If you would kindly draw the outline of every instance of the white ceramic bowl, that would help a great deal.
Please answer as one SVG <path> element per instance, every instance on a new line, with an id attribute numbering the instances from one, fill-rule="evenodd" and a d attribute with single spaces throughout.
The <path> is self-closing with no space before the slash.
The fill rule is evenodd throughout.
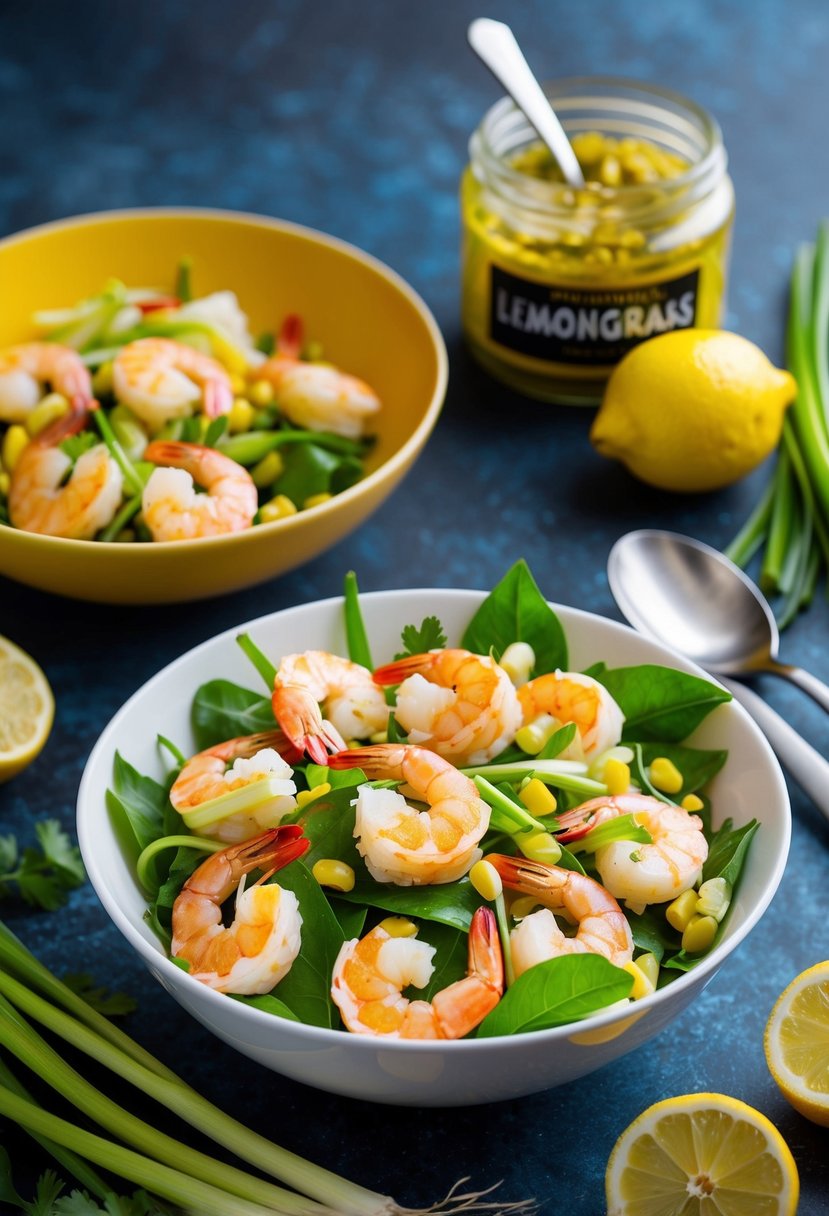
<path id="1" fill-rule="evenodd" d="M 790 841 L 790 809 L 784 779 L 771 749 L 743 709 L 734 702 L 716 708 L 692 737 L 696 745 L 729 749 L 729 759 L 711 786 L 715 824 L 727 814 L 739 825 L 758 815 L 763 823 L 753 842 L 722 941 L 698 966 L 655 994 L 621 1010 L 614 1009 L 572 1025 L 515 1036 L 451 1042 L 391 1042 L 303 1025 L 245 1006 L 211 990 L 170 962 L 142 917 L 146 904 L 131 870 L 119 850 L 104 799 L 117 749 L 141 771 L 162 777 L 155 740 L 159 732 L 185 747 L 194 745 L 189 724 L 191 696 L 204 679 L 222 677 L 256 688 L 258 679 L 234 640 L 243 627 L 271 658 L 313 647 L 345 654 L 341 599 L 331 599 L 278 612 L 228 631 L 190 651 L 158 673 L 127 702 L 104 730 L 87 763 L 78 796 L 78 832 L 82 855 L 92 883 L 111 918 L 167 992 L 225 1042 L 273 1070 L 316 1087 L 360 1099 L 417 1106 L 468 1105 L 518 1097 L 571 1081 L 632 1050 L 659 1032 L 693 1000 L 758 921 L 774 895 L 784 869 Z M 361 598 L 375 663 L 389 660 L 399 647 L 400 627 L 436 613 L 454 643 L 485 593 L 442 589 L 372 593 Z M 573 670 L 603 659 L 611 667 L 654 662 L 704 675 L 695 665 L 622 625 L 585 612 L 555 605 L 568 637 Z"/>

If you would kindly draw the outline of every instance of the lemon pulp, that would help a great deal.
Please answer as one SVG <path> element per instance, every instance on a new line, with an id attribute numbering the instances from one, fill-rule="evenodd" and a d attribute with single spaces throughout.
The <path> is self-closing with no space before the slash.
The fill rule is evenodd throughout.
<path id="1" fill-rule="evenodd" d="M 44 745 L 51 729 L 54 711 L 54 701 L 50 687 L 42 670 L 25 652 L 0 635 L 0 782 L 10 779 L 33 761 Z"/>
<path id="2" fill-rule="evenodd" d="M 782 1137 L 765 1116 L 738 1100 L 719 1094 L 697 1094 L 668 1099 L 649 1108 L 623 1132 L 612 1151 L 606 1174 L 606 1190 L 609 1216 L 794 1216 L 800 1187 L 795 1163 Z"/>
<path id="3" fill-rule="evenodd" d="M 798 1111 L 816 1123 L 829 1127 L 829 961 L 818 964 L 802 973 L 786 988 L 774 1007 L 766 1029 L 765 1050 L 770 1071 L 785 1097 Z"/>

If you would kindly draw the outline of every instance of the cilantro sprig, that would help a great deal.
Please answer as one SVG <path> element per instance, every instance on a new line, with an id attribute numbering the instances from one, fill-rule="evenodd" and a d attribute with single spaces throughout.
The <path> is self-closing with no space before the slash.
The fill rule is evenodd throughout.
<path id="1" fill-rule="evenodd" d="M 32 906 L 52 912 L 66 902 L 69 891 L 83 884 L 86 877 L 79 850 L 71 841 L 58 820 L 49 817 L 34 824 L 37 844 L 20 850 L 14 834 L 0 835 L 0 898 L 16 894 Z"/>
<path id="2" fill-rule="evenodd" d="M 401 637 L 405 650 L 395 656 L 395 660 L 412 655 L 423 654 L 431 650 L 440 649 L 445 647 L 447 639 L 440 621 L 435 615 L 424 618 L 419 627 L 412 625 L 403 626 Z"/>

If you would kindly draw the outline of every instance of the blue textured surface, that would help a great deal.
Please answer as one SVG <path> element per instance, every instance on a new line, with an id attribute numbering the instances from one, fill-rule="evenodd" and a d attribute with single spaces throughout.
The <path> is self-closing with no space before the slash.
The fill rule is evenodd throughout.
<path id="1" fill-rule="evenodd" d="M 608 548 L 629 527 L 662 525 L 722 546 L 731 538 L 765 483 L 768 467 L 721 494 L 685 498 L 652 492 L 594 454 L 587 441 L 590 413 L 538 406 L 489 383 L 465 355 L 459 339 L 457 185 L 470 132 L 499 90 L 465 45 L 465 25 L 482 11 L 471 0 L 304 4 L 297 0 L 147 4 L 89 2 L 0 5 L 0 235 L 67 214 L 133 205 L 201 204 L 263 212 L 318 227 L 363 246 L 402 273 L 432 306 L 451 352 L 450 390 L 442 419 L 420 462 L 378 517 L 297 573 L 245 593 L 183 609 L 117 610 L 69 603 L 0 581 L 0 629 L 36 654 L 54 686 L 59 707 L 52 738 L 29 775 L 0 789 L 0 829 L 28 838 L 33 817 L 54 813 L 70 828 L 82 765 L 100 730 L 129 693 L 182 650 L 259 613 L 339 593 L 344 571 L 354 568 L 364 590 L 412 586 L 491 586 L 518 555 L 525 555 L 549 597 L 618 618 L 604 574 Z M 151 980 L 108 921 L 88 885 L 58 915 L 34 914 L 8 901 L 2 915 L 50 966 L 90 971 L 139 998 L 128 1029 L 210 1096 L 291 1148 L 412 1205 L 432 1202 L 462 1174 L 484 1187 L 504 1178 L 503 1199 L 536 1195 L 546 1211 L 595 1216 L 603 1210 L 602 1174 L 617 1134 L 647 1105 L 670 1094 L 710 1089 L 733 1093 L 776 1121 L 796 1157 L 802 1180 L 801 1216 L 829 1212 L 825 1133 L 795 1114 L 779 1095 L 763 1063 L 762 1030 L 776 995 L 797 972 L 828 955 L 827 825 L 796 787 L 791 787 L 795 825 L 791 859 L 780 891 L 763 922 L 689 1011 L 653 1042 L 583 1083 L 500 1106 L 437 1113 L 380 1108 L 323 1095 L 255 1068 L 196 1026 Z M 613 72 L 671 85 L 712 108 L 724 128 L 738 200 L 728 323 L 781 359 L 786 281 L 795 244 L 811 237 L 828 203 L 824 119 L 829 107 L 829 15 L 823 3 L 768 0 L 727 6 L 708 0 L 656 5 L 621 1 L 589 4 L 539 2 L 489 5 L 486 14 L 510 20 L 539 75 Z M 826 604 L 822 597 L 784 636 L 784 656 L 829 679 Z M 817 747 L 827 747 L 827 719 L 800 694 L 764 679 L 759 688 Z M 21 1179 L 32 1181 L 42 1161 L 22 1135 L 0 1123 Z"/>

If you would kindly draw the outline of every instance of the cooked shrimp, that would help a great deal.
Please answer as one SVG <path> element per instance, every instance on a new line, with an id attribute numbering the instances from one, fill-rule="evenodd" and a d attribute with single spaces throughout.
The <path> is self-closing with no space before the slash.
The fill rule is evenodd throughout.
<path id="1" fill-rule="evenodd" d="M 112 521 L 122 500 L 123 478 L 121 470 L 104 445 L 99 444 L 85 452 L 77 459 L 68 481 L 62 483 L 73 461 L 58 445 L 82 429 L 88 417 L 87 408 L 77 407 L 44 429 L 23 449 L 11 474 L 8 498 L 9 518 L 14 527 L 39 534 L 76 539 L 90 539 Z"/>
<path id="2" fill-rule="evenodd" d="M 142 506 L 144 520 L 155 541 L 169 541 L 221 535 L 241 531 L 250 527 L 258 507 L 258 494 L 250 474 L 241 465 L 214 449 L 199 445 L 172 441 L 155 440 L 146 447 L 143 458 L 164 467 L 154 470 L 143 491 Z M 194 482 L 207 490 L 207 494 L 197 494 Z"/>
<path id="3" fill-rule="evenodd" d="M 494 915 L 489 908 L 479 907 L 473 916 L 469 931 L 467 976 L 437 993 L 431 1001 L 410 1000 L 401 994 L 406 986 L 426 987 L 433 972 L 434 947 L 413 937 L 392 937 L 380 924 L 360 940 L 354 939 L 343 944 L 333 968 L 331 995 L 349 1032 L 398 1039 L 458 1039 L 471 1032 L 498 1003 L 504 986 L 502 954 Z"/>
<path id="4" fill-rule="evenodd" d="M 325 651 L 314 650 L 283 656 L 275 681 L 272 699 L 274 716 L 289 740 L 302 752 L 306 752 L 317 763 L 328 764 L 328 749 L 339 752 L 347 747 L 343 739 L 364 739 L 386 727 L 388 720 L 388 707 L 369 670 L 359 664 Z"/>
<path id="5" fill-rule="evenodd" d="M 359 749 L 350 749 L 328 758 L 331 769 L 361 768 L 369 780 L 386 779 L 405 782 L 402 792 L 363 785 L 357 788 L 355 834 L 358 849 L 376 881 L 407 885 L 451 883 L 463 876 L 482 855 L 477 845 L 489 827 L 490 807 L 480 798 L 473 782 L 446 760 L 426 748 L 404 744 L 382 744 Z M 428 803 L 428 810 L 418 810 L 407 804 L 404 794 Z"/>
<path id="6" fill-rule="evenodd" d="M 298 825 L 289 825 L 271 829 L 258 837 L 213 854 L 187 879 L 173 904 L 171 955 L 190 963 L 190 974 L 216 991 L 258 995 L 269 991 L 286 975 L 299 952 L 301 919 L 295 894 L 275 884 L 262 885 L 276 871 L 302 855 L 310 845 Z M 221 905 L 237 889 L 234 921 L 224 928 Z M 254 869 L 266 871 L 258 881 L 245 889 L 244 877 Z"/>
<path id="7" fill-rule="evenodd" d="M 595 850 L 595 863 L 604 884 L 610 892 L 638 913 L 648 904 L 668 902 L 699 881 L 709 851 L 700 817 L 642 793 L 595 798 L 561 816 L 557 823 L 565 830 L 557 835 L 564 842 L 582 837 L 592 828 L 610 819 L 629 814 L 652 835 L 652 842 L 647 844 L 618 840 Z"/>
<path id="8" fill-rule="evenodd" d="M 230 843 L 246 840 L 279 823 L 282 818 L 296 808 L 296 789 L 291 768 L 285 759 L 299 759 L 299 754 L 279 730 L 230 739 L 196 754 L 184 764 L 170 791 L 170 802 L 187 823 L 189 813 L 208 802 L 236 790 L 259 783 L 267 783 L 267 797 L 250 810 L 238 812 L 205 827 L 190 825 L 194 832 Z"/>
<path id="9" fill-rule="evenodd" d="M 585 759 L 589 761 L 620 741 L 624 717 L 621 710 L 606 688 L 601 683 L 589 676 L 579 673 L 557 671 L 539 676 L 518 689 L 518 698 L 522 708 L 524 724 L 530 723 L 542 714 L 549 714 L 561 724 L 576 723 L 577 735 L 573 743 L 561 753 L 562 758 Z"/>
<path id="10" fill-rule="evenodd" d="M 630 927 L 616 900 L 604 887 L 594 880 L 577 872 L 523 858 L 493 854 L 487 856 L 500 875 L 505 886 L 512 890 L 535 897 L 543 906 L 542 910 L 530 913 L 510 934 L 512 960 L 517 976 L 536 964 L 565 954 L 592 953 L 601 955 L 617 966 L 623 966 L 632 960 L 633 945 Z M 557 924 L 554 913 L 562 915 L 577 926 L 575 937 L 566 936 Z"/>
<path id="11" fill-rule="evenodd" d="M 200 402 L 204 412 L 209 418 L 228 413 L 232 406 L 233 396 L 229 376 L 220 363 L 189 346 L 167 338 L 151 337 L 137 340 L 122 347 L 114 361 L 112 371 L 113 389 L 117 398 L 148 426 L 151 432 L 157 432 L 167 421 L 192 415 L 195 405 Z"/>
<path id="12" fill-rule="evenodd" d="M 380 409 L 381 403 L 374 391 L 362 380 L 328 365 L 303 361 L 299 357 L 302 341 L 302 323 L 298 317 L 290 316 L 283 325 L 276 355 L 256 368 L 255 375 L 271 384 L 276 393 L 278 408 L 296 425 L 311 430 L 331 432 L 354 439 L 363 433 L 365 420 Z"/>
<path id="13" fill-rule="evenodd" d="M 379 668 L 373 675 L 379 685 L 400 685 L 396 696 L 395 717 L 408 735 L 409 742 L 429 748 L 459 765 L 485 763 L 510 743 L 522 721 L 522 712 L 516 691 L 506 671 L 488 656 L 481 656 L 462 649 L 445 649 L 403 658 Z"/>
<path id="14" fill-rule="evenodd" d="M 92 397 L 90 373 L 74 350 L 56 343 L 34 342 L 10 347 L 0 353 L 0 420 L 10 423 L 23 423 L 43 396 L 43 386 L 48 383 L 54 391 L 60 393 L 75 407 L 89 407 Z"/>

